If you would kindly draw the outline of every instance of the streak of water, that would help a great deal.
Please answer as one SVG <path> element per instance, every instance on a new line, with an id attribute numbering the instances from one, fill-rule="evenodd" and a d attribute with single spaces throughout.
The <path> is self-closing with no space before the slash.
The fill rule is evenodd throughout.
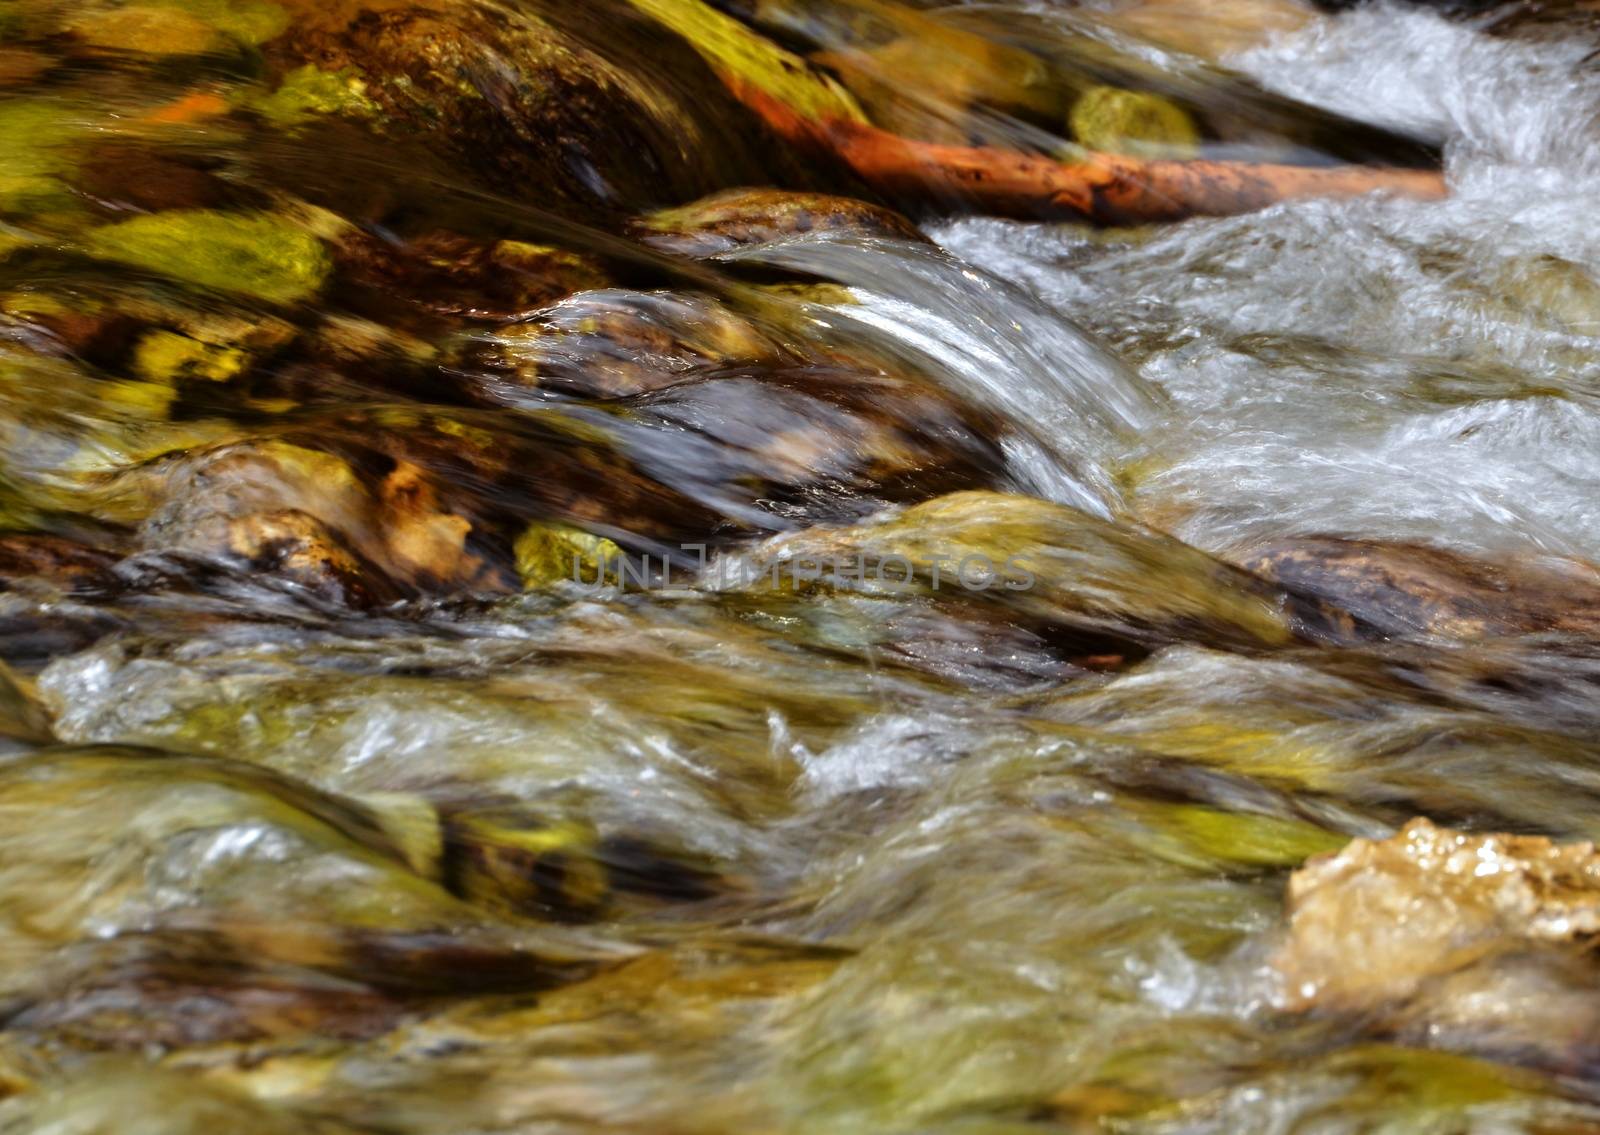
<path id="1" fill-rule="evenodd" d="M 1452 197 L 1439 207 L 1383 200 L 1282 206 L 1249 218 L 1191 222 L 1174 231 L 1103 244 L 1077 233 L 985 220 L 956 221 L 938 231 L 945 246 L 999 274 L 1026 281 L 1061 310 L 1120 345 L 1173 403 L 1175 411 L 1134 466 L 1136 508 L 1207 548 L 1239 549 L 1272 533 L 1324 531 L 1425 539 L 1475 549 L 1531 548 L 1592 556 L 1600 549 L 1600 514 L 1595 511 L 1596 376 L 1600 373 L 1600 251 L 1588 213 L 1597 187 L 1593 164 L 1596 94 L 1575 69 L 1585 47 L 1496 41 L 1421 11 L 1366 8 L 1235 60 L 1271 85 L 1367 117 L 1446 128 Z"/>

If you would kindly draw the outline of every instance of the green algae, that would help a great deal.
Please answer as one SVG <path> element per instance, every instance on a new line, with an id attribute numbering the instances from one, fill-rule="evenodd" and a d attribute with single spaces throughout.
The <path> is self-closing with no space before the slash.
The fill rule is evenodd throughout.
<path id="1" fill-rule="evenodd" d="M 205 343 L 171 331 L 155 330 L 143 337 L 135 348 L 133 368 L 142 378 L 152 382 L 173 383 L 180 380 L 193 379 L 215 382 L 225 382 L 240 374 L 248 362 L 248 355 L 240 349 Z"/>
<path id="2" fill-rule="evenodd" d="M 610 574 L 612 564 L 623 552 L 613 541 L 568 526 L 546 523 L 533 523 L 519 536 L 513 548 L 518 575 L 526 589 L 536 589 L 568 579 L 583 583 L 595 583 Z"/>
<path id="3" fill-rule="evenodd" d="M 1347 842 L 1347 838 L 1304 821 L 1243 812 L 1230 812 L 1204 806 L 1151 804 L 1151 813 L 1170 835 L 1176 837 L 1186 850 L 1198 854 L 1208 863 L 1217 862 L 1252 867 L 1283 867 L 1297 865 L 1311 856 L 1336 850 Z"/>
<path id="4" fill-rule="evenodd" d="M 331 268 L 331 260 L 321 241 L 297 225 L 268 213 L 238 214 L 200 210 L 178 210 L 130 219 L 96 229 L 85 236 L 84 247 L 93 256 L 168 276 L 200 287 L 244 295 L 282 305 L 305 299 L 318 292 Z"/>
<path id="5" fill-rule="evenodd" d="M 379 108 L 367 94 L 367 84 L 357 69 L 348 67 L 335 71 L 322 70 L 309 63 L 288 73 L 272 93 L 252 93 L 241 100 L 242 105 L 282 128 L 292 128 L 319 117 L 337 115 L 365 118 L 375 115 Z"/>
<path id="6" fill-rule="evenodd" d="M 157 0 L 160 6 L 175 8 L 189 14 L 223 33 L 247 44 L 260 44 L 276 37 L 289 27 L 290 16 L 285 8 L 268 0 Z"/>
<path id="7" fill-rule="evenodd" d="M 71 201 L 60 179 L 73 168 L 74 161 L 67 147 L 85 128 L 78 113 L 69 105 L 40 98 L 0 101 L 0 181 L 0 212 L 30 212 L 62 206 Z"/>

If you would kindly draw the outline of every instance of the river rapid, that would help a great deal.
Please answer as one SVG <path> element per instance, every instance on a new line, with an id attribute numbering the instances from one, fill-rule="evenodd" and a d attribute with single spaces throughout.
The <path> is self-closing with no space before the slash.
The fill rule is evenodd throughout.
<path id="1" fill-rule="evenodd" d="M 1413 833 L 1419 894 L 1371 882 L 1324 922 L 1289 881 L 1310 860 L 1425 818 L 1451 831 L 1594 840 L 1600 831 L 1600 34 L 1586 9 L 1454 11 L 1372 2 L 1334 13 L 1284 4 L 731 4 L 734 16 L 833 76 L 887 129 L 1068 155 L 1083 90 L 1148 86 L 1200 126 L 1180 156 L 1318 164 L 1438 163 L 1446 196 L 1305 197 L 1235 214 L 1106 226 L 879 189 L 776 137 L 735 101 L 671 2 L 493 7 L 486 3 L 6 0 L 0 6 L 0 829 L 0 1133 L 1021 1135 L 1026 1132 L 1561 1135 L 1600 1131 L 1600 867 L 1529 875 L 1522 844 L 1485 843 L 1455 889 L 1428 890 L 1447 856 Z M 730 225 L 668 210 L 721 190 L 760 185 L 867 200 L 860 212 L 809 197 L 804 222 L 765 198 Z M 1527 877 L 1532 897 L 1480 899 L 1480 881 Z"/>

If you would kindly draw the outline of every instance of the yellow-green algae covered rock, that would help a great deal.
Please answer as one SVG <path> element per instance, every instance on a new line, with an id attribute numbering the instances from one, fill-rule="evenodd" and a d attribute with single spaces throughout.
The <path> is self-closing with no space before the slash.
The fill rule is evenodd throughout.
<path id="1" fill-rule="evenodd" d="M 146 334 L 135 347 L 133 365 L 135 372 L 147 381 L 169 383 L 184 379 L 224 382 L 236 377 L 248 363 L 248 355 L 239 349 L 207 343 L 170 331 L 159 329 Z"/>
<path id="2" fill-rule="evenodd" d="M 637 8 L 687 40 L 724 81 L 755 88 L 806 119 L 834 119 L 863 122 L 867 119 L 855 100 L 840 84 L 734 19 L 697 0 L 629 0 Z"/>
<path id="3" fill-rule="evenodd" d="M 292 303 L 315 294 L 331 269 L 331 258 L 320 240 L 294 222 L 266 213 L 232 213 L 203 210 L 177 210 L 130 219 L 93 230 L 84 239 L 84 248 L 93 256 L 164 274 L 201 287 L 237 293 L 276 303 Z"/>
<path id="4" fill-rule="evenodd" d="M 1187 158 L 1197 155 L 1200 135 L 1191 117 L 1178 105 L 1157 94 L 1098 85 L 1087 90 L 1073 106 L 1069 118 L 1069 126 L 1076 141 L 1087 149 L 1152 157 Z"/>
<path id="5" fill-rule="evenodd" d="M 71 170 L 72 160 L 66 146 L 83 127 L 71 106 L 44 99 L 19 99 L 0 102 L 0 212 L 27 212 L 66 203 L 68 194 L 57 178 Z"/>
<path id="6" fill-rule="evenodd" d="M 550 523 L 533 523 L 521 534 L 514 545 L 516 567 L 525 589 L 536 589 L 568 579 L 591 585 L 609 574 L 609 565 L 622 554 L 621 548 L 612 541 L 569 526 Z"/>
<path id="7" fill-rule="evenodd" d="M 242 101 L 244 106 L 280 126 L 291 127 L 320 116 L 337 115 L 366 118 L 375 115 L 379 108 L 367 94 L 367 84 L 357 69 L 350 67 L 328 72 L 308 63 L 286 74 L 277 89 L 268 94 L 254 93 Z"/>

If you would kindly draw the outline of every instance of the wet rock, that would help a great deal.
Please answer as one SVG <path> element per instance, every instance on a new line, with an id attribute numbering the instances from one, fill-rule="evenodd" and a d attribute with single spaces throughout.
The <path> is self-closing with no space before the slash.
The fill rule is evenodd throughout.
<path id="1" fill-rule="evenodd" d="M 487 978 L 540 984 L 607 952 L 560 936 L 544 936 L 550 951 L 539 961 L 541 933 L 514 933 L 510 925 L 455 898 L 435 881 L 418 876 L 370 810 L 250 766 L 153 752 L 102 748 L 83 751 L 57 749 L 3 765 L 0 943 L 9 958 L 31 962 L 0 979 L 0 991 L 42 1006 L 81 987 L 84 974 L 160 974 L 166 983 L 206 988 L 220 967 L 244 987 L 273 966 L 302 967 L 390 990 L 470 983 L 475 953 Z M 122 820 L 108 826 L 108 808 Z"/>
<path id="2" fill-rule="evenodd" d="M 534 14 L 482 5 L 378 4 L 295 5 L 295 21 L 289 32 L 268 46 L 268 60 L 284 75 L 304 75 L 303 68 L 359 78 L 363 112 L 371 104 L 370 129 L 387 138 L 420 140 L 498 190 L 524 196 L 533 190 L 542 206 L 585 215 L 607 215 L 623 201 L 648 202 L 693 196 L 706 175 L 690 167 L 686 155 L 700 155 L 704 143 L 698 122 L 673 91 L 626 70 Z M 728 98 L 707 75 L 696 92 L 714 103 Z"/>
<path id="3" fill-rule="evenodd" d="M 1542 837 L 1462 833 L 1417 818 L 1388 840 L 1355 839 L 1339 853 L 1311 859 L 1288 882 L 1288 936 L 1274 960 L 1289 1006 L 1358 1009 L 1397 1005 L 1424 992 L 1430 984 L 1472 968 L 1489 969 L 1510 956 L 1546 949 L 1562 951 L 1600 932 L 1600 856 L 1591 842 L 1561 845 Z M 1460 1007 L 1459 995 L 1447 999 Z"/>
<path id="4" fill-rule="evenodd" d="M 777 341 L 747 319 L 712 297 L 689 293 L 606 291 L 583 292 L 549 307 L 525 323 L 515 324 L 470 344 L 478 363 L 509 371 L 520 385 L 591 397 L 622 397 L 646 392 L 733 367 L 776 364 L 789 355 Z"/>
<path id="5" fill-rule="evenodd" d="M 1089 516 L 1074 509 L 1025 496 L 987 492 L 963 492 L 928 501 L 892 518 L 845 529 L 813 530 L 776 540 L 764 547 L 758 565 L 764 578 L 854 587 L 925 590 L 1002 606 L 1038 625 L 1055 626 L 1075 636 L 1103 637 L 1109 654 L 1187 639 L 1248 649 L 1283 645 L 1293 640 L 1285 595 L 1256 578 L 1162 534 Z M 865 564 L 865 573 L 840 569 L 858 558 Z"/>
<path id="6" fill-rule="evenodd" d="M 739 506 L 739 497 L 774 518 L 761 526 L 775 527 L 797 517 L 811 520 L 865 515 L 879 503 L 924 500 L 939 493 L 1002 483 L 1006 474 L 998 421 L 928 383 L 909 377 L 855 372 L 840 366 L 814 366 L 755 371 L 738 369 L 641 395 L 627 403 L 628 417 L 650 433 L 630 436 L 624 444 L 644 471 L 674 486 L 692 486 L 697 495 L 725 500 L 730 515 L 753 521 L 761 514 Z"/>
<path id="7" fill-rule="evenodd" d="M 1193 121 L 1183 108 L 1161 95 L 1106 86 L 1095 86 L 1084 92 L 1074 104 L 1069 119 L 1072 135 L 1080 145 L 1092 150 L 1131 154 L 1144 157 L 1191 158 L 1198 155 L 1200 135 Z"/>
<path id="8" fill-rule="evenodd" d="M 726 191 L 687 205 L 661 210 L 633 222 L 632 231 L 642 242 L 661 250 L 691 257 L 706 257 L 738 247 L 769 242 L 791 236 L 824 233 L 925 242 L 924 238 L 910 221 L 890 209 L 851 198 L 771 189 L 740 189 Z"/>
<path id="9" fill-rule="evenodd" d="M 1257 551 L 1246 560 L 1245 567 L 1333 610 L 1332 630 L 1345 636 L 1368 637 L 1434 635 L 1468 640 L 1544 631 L 1592 635 L 1600 631 L 1600 575 L 1583 564 L 1496 564 L 1429 545 L 1323 537 L 1286 540 Z"/>
<path id="10" fill-rule="evenodd" d="M 111 211 L 155 212 L 168 209 L 210 209 L 228 204 L 230 196 L 238 193 L 222 181 L 206 161 L 162 152 L 148 145 L 124 141 L 112 141 L 95 145 L 86 152 L 72 179 L 76 187 Z"/>
<path id="11" fill-rule="evenodd" d="M 322 241 L 303 226 L 287 218 L 264 213 L 228 213 L 199 210 L 176 210 L 138 217 L 98 228 L 87 234 L 83 245 L 91 255 L 171 277 L 197 287 L 233 293 L 277 304 L 286 304 L 309 298 L 319 290 L 332 264 Z"/>
<path id="12" fill-rule="evenodd" d="M 364 234 L 351 234 L 339 242 L 336 252 L 342 276 L 438 315 L 501 322 L 522 318 L 569 294 L 605 285 L 606 273 L 592 257 L 555 247 L 511 240 L 481 241 L 450 232 L 435 231 L 414 238 L 381 240 Z"/>
<path id="13" fill-rule="evenodd" d="M 533 589 L 571 580 L 587 585 L 595 584 L 612 575 L 611 566 L 623 553 L 621 548 L 611 540 L 568 526 L 535 522 L 518 537 L 513 549 L 518 574 L 525 588 Z"/>
<path id="14" fill-rule="evenodd" d="M 399 461 L 377 488 L 376 526 L 382 537 L 386 563 L 402 578 L 427 591 L 434 592 L 462 588 L 477 590 L 492 585 L 498 589 L 502 583 L 467 546 L 473 525 L 466 517 L 447 510 L 434 478 L 421 467 L 408 461 Z"/>
<path id="15" fill-rule="evenodd" d="M 120 557 L 67 538 L 40 533 L 0 533 L 0 590 L 10 590 L 23 581 L 36 581 L 65 594 L 77 596 L 96 596 L 108 594 L 117 587 L 112 569 Z"/>
<path id="16" fill-rule="evenodd" d="M 210 557 L 278 575 L 327 600 L 362 604 L 410 594 L 497 587 L 483 563 L 466 546 L 473 523 L 459 515 L 443 511 L 432 478 L 415 465 L 399 462 L 374 486 L 368 487 L 349 464 L 334 455 L 275 441 L 223 448 L 193 459 L 167 477 L 159 489 L 166 499 L 143 526 L 142 541 L 147 549 Z"/>
<path id="17" fill-rule="evenodd" d="M 784 339 L 781 320 L 745 316 L 708 297 L 687 294 L 602 292 L 580 294 L 549 308 L 537 320 L 466 341 L 453 368 L 481 401 L 519 408 L 518 433 L 554 431 L 537 454 L 516 458 L 514 491 L 532 506 L 520 519 L 553 519 L 630 544 L 625 534 L 668 541 L 694 542 L 786 528 L 798 520 L 854 518 L 892 501 L 914 501 L 949 490 L 999 484 L 1007 476 L 1001 422 L 914 372 L 886 373 L 867 362 L 811 353 Z M 554 400 L 550 395 L 576 395 L 588 401 Z M 508 436 L 505 418 L 493 427 Z"/>
<path id="18" fill-rule="evenodd" d="M 360 606 L 371 605 L 380 596 L 393 599 L 399 594 L 358 558 L 325 523 L 303 511 L 288 509 L 270 512 L 258 512 L 227 519 L 222 545 L 227 555 L 238 559 L 252 571 L 267 573 L 290 581 L 323 601 Z"/>
<path id="19" fill-rule="evenodd" d="M 71 204 L 61 178 L 75 166 L 70 146 L 86 129 L 80 114 L 60 100 L 42 99 L 8 99 L 0 103 L 0 152 L 7 154 L 4 168 L 0 170 L 0 214 L 31 214 L 30 219 L 37 224 L 39 213 L 66 208 Z"/>

